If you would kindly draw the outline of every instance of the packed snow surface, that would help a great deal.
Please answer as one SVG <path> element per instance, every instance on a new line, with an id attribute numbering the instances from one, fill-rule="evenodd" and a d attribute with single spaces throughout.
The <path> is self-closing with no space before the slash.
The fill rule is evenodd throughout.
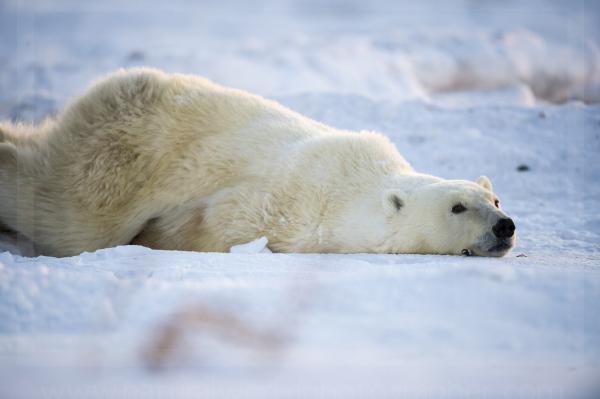
<path id="1" fill-rule="evenodd" d="M 412 398 L 595 398 L 600 391 L 600 111 L 600 9 L 598 2 L 522 1 L 250 1 L 89 2 L 8 0 L 0 3 L 0 119 L 30 122 L 55 114 L 95 79 L 118 68 L 142 65 L 207 76 L 215 81 L 268 96 L 303 114 L 342 129 L 383 131 L 418 171 L 450 178 L 489 176 L 506 212 L 514 218 L 518 233 L 517 248 L 505 258 L 404 255 L 269 254 L 266 236 L 224 254 L 159 251 L 129 245 L 68 258 L 31 257 L 25 241 L 5 234 L 0 237 L 0 398 L 156 397 L 193 398 L 405 397 Z"/>

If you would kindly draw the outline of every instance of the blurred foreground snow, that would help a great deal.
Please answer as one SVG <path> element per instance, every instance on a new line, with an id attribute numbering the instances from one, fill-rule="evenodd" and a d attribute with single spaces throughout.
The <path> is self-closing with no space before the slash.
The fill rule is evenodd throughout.
<path id="1" fill-rule="evenodd" d="M 595 397 L 600 390 L 596 379 L 600 372 L 600 144 L 600 94 L 600 9 L 595 2 L 528 1 L 368 2 L 272 1 L 250 2 L 63 2 L 9 0 L 0 4 L 0 117 L 32 122 L 54 113 L 92 80 L 119 67 L 142 65 L 207 76 L 219 82 L 269 96 L 304 114 L 340 128 L 377 130 L 386 133 L 417 170 L 450 178 L 475 178 L 486 173 L 518 228 L 518 246 L 510 256 L 500 259 L 405 255 L 313 255 L 257 253 L 267 244 L 259 240 L 225 254 L 155 251 L 131 245 L 68 258 L 26 257 L 28 247 L 13 237 L 0 238 L 0 276 L 0 397 L 131 397 L 257 397 L 556 398 Z"/>

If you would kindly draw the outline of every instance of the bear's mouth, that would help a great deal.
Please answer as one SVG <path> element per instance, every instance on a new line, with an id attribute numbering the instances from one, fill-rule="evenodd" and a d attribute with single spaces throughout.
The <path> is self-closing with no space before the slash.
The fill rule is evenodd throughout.
<path id="1" fill-rule="evenodd" d="M 506 239 L 497 239 L 491 240 L 486 243 L 481 243 L 471 248 L 462 249 L 461 254 L 465 256 L 473 256 L 471 255 L 483 256 L 500 257 L 505 255 L 514 245 L 514 237 Z"/>
<path id="2" fill-rule="evenodd" d="M 502 241 L 503 242 L 500 242 L 488 249 L 487 252 L 493 253 L 500 252 L 504 252 L 510 249 L 512 246 L 510 243 Z"/>

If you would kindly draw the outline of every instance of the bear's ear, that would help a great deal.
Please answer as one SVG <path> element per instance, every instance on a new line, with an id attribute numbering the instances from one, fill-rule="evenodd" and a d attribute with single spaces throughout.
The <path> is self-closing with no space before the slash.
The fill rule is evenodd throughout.
<path id="1" fill-rule="evenodd" d="M 490 191 L 492 191 L 492 185 L 488 177 L 484 175 L 482 176 L 480 176 L 476 181 L 477 184 Z"/>
<path id="2" fill-rule="evenodd" d="M 383 199 L 382 198 L 385 214 L 389 216 L 394 214 L 400 211 L 404 205 L 404 202 L 402 198 L 402 193 L 398 190 L 391 189 L 384 192 Z"/>

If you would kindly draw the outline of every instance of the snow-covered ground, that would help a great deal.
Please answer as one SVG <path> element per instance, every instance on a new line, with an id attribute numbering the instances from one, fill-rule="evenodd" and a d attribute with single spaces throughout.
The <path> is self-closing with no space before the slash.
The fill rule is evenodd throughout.
<path id="1" fill-rule="evenodd" d="M 321 121 L 341 128 L 378 130 L 387 134 L 417 170 L 450 178 L 490 177 L 507 213 L 517 222 L 518 245 L 510 256 L 501 259 L 406 255 L 312 255 L 259 253 L 264 241 L 228 254 L 186 253 L 123 246 L 70 258 L 24 257 L 9 236 L 0 240 L 0 272 L 0 397 L 39 398 L 126 397 L 288 398 L 320 397 L 489 398 L 592 398 L 600 392 L 600 106 L 600 3 L 588 1 L 241 1 L 98 2 L 5 0 L 0 6 L 0 119 L 37 121 L 60 110 L 68 99 L 84 91 L 89 82 L 119 67 L 142 65 L 207 76 L 218 82 L 260 93 Z"/>

